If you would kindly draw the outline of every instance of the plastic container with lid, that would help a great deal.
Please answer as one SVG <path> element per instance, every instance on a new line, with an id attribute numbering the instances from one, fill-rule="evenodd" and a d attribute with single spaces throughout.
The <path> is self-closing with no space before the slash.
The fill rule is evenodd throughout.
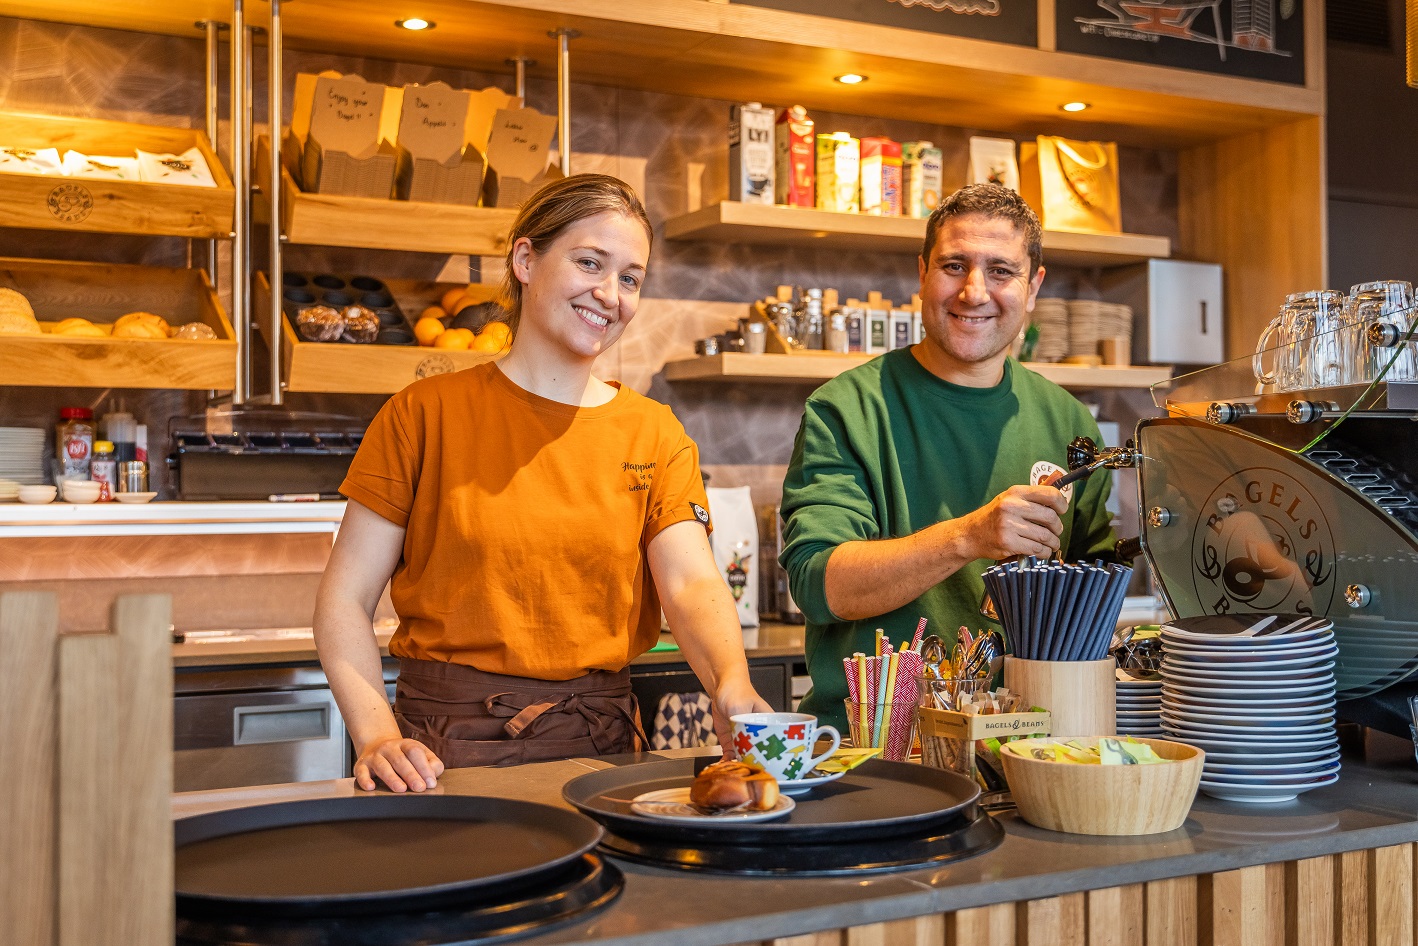
<path id="1" fill-rule="evenodd" d="M 61 421 L 56 430 L 56 463 L 60 479 L 89 477 L 94 438 L 93 412 L 88 408 L 66 407 L 60 411 Z"/>
<path id="2" fill-rule="evenodd" d="M 100 420 L 99 435 L 114 444 L 115 459 L 120 462 L 136 460 L 136 432 L 137 426 L 133 415 L 125 410 L 105 413 Z"/>
<path id="3" fill-rule="evenodd" d="M 115 457 L 114 445 L 110 440 L 94 441 L 92 460 L 90 466 L 90 479 L 102 484 L 98 502 L 112 501 L 118 490 L 117 461 Z"/>

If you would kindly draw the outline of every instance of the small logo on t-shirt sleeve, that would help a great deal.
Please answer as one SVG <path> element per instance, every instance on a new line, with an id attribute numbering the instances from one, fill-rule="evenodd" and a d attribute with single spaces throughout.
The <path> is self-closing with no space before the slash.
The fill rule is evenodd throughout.
<path id="1" fill-rule="evenodd" d="M 706 509 L 694 502 L 690 502 L 689 505 L 696 519 L 703 524 L 708 525 L 709 521 L 709 515 Z"/>

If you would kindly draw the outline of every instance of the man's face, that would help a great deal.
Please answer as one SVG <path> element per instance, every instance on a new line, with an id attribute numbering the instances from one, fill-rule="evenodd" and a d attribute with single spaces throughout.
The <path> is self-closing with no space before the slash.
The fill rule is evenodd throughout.
<path id="1" fill-rule="evenodd" d="M 1032 273 L 1024 233 L 1012 221 L 975 214 L 946 219 L 940 226 L 930 260 L 919 260 L 923 325 L 932 360 L 938 360 L 943 368 L 977 369 L 994 360 L 1001 364 L 1033 306 L 1045 272 L 1042 266 Z"/>

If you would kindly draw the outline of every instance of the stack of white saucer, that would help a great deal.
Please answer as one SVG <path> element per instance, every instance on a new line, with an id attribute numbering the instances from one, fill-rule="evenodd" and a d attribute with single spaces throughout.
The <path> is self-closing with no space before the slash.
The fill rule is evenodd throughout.
<path id="1" fill-rule="evenodd" d="M 9 481 L 19 485 L 32 485 L 45 483 L 43 460 L 46 430 L 42 428 L 16 427 L 0 427 L 0 480 Z"/>
<path id="2" fill-rule="evenodd" d="M 1168 737 L 1203 749 L 1206 753 L 1200 790 L 1230 801 L 1274 803 L 1291 800 L 1299 794 L 1337 781 L 1340 764 L 1335 725 L 1335 645 L 1332 621 L 1303 615 L 1242 614 L 1179 619 L 1161 627 L 1164 650 L 1161 724 Z"/>
<path id="3" fill-rule="evenodd" d="M 1162 681 L 1159 676 L 1136 676 L 1120 667 L 1116 672 L 1116 730 L 1118 735 L 1160 739 L 1165 738 L 1161 727 Z"/>
<path id="4" fill-rule="evenodd" d="M 1032 360 L 1040 362 L 1058 362 L 1069 353 L 1069 318 L 1068 301 L 1056 298 L 1038 298 L 1031 319 L 1039 327 L 1039 334 Z"/>

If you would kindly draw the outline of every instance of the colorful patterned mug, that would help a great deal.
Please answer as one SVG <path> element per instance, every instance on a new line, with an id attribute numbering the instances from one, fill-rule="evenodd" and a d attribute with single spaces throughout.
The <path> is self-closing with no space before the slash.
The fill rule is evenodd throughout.
<path id="1" fill-rule="evenodd" d="M 841 741 L 840 733 L 831 725 L 818 726 L 816 717 L 808 714 L 783 712 L 741 714 L 731 717 L 734 746 L 741 760 L 761 766 L 779 782 L 801 779 L 838 749 Z M 818 734 L 830 734 L 831 746 L 823 753 L 814 757 L 812 751 Z"/>

